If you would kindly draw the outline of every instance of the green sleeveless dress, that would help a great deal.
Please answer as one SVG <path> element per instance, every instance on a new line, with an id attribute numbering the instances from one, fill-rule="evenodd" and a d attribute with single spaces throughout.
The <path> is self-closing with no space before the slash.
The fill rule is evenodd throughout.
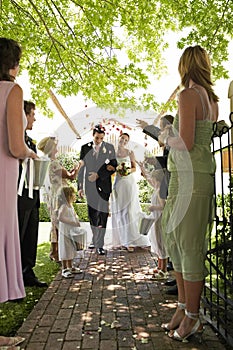
<path id="1" fill-rule="evenodd" d="M 168 192 L 168 196 L 163 213 L 162 218 L 163 237 L 169 257 L 171 258 L 175 271 L 182 273 L 185 280 L 194 281 L 201 281 L 207 276 L 208 272 L 205 266 L 205 260 L 207 248 L 207 233 L 211 228 L 213 217 L 214 175 L 216 167 L 214 158 L 211 151 L 211 138 L 213 131 L 213 122 L 209 120 L 197 120 L 196 125 L 194 146 L 191 151 L 178 151 L 171 148 L 168 159 L 168 169 L 171 173 Z M 177 116 L 174 121 L 173 125 L 174 133 L 177 134 L 179 122 Z"/>

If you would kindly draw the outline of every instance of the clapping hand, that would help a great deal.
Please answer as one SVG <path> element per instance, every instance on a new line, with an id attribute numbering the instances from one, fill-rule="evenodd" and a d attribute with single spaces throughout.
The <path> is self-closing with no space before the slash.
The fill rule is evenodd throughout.
<path id="1" fill-rule="evenodd" d="M 143 120 L 139 119 L 136 119 L 137 126 L 142 128 L 143 129 L 149 124 Z"/>
<path id="2" fill-rule="evenodd" d="M 70 172 L 72 179 L 76 179 L 79 172 L 79 171 L 84 164 L 83 160 L 80 160 L 78 163 Z"/>
<path id="3" fill-rule="evenodd" d="M 141 171 L 141 175 L 144 177 L 146 177 L 146 170 L 143 162 L 136 161 L 136 162 L 139 166 Z"/>
<path id="4" fill-rule="evenodd" d="M 167 137 L 171 136 L 172 126 L 170 125 L 166 126 L 160 133 L 158 139 L 159 143 L 164 144 L 166 143 L 165 140 Z"/>

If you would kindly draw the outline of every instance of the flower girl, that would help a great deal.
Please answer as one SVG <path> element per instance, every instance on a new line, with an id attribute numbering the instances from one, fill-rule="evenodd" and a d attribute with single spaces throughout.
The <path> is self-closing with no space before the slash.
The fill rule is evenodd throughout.
<path id="1" fill-rule="evenodd" d="M 78 267 L 74 266 L 73 261 L 76 255 L 78 250 L 84 249 L 86 240 L 86 230 L 80 227 L 79 219 L 74 209 L 72 204 L 75 200 L 76 196 L 74 188 L 69 186 L 64 186 L 60 188 L 59 198 L 59 202 L 60 206 L 58 212 L 59 229 L 58 230 L 58 239 L 59 259 L 62 264 L 62 276 L 65 278 L 70 278 L 75 273 L 83 273 Z M 80 247 L 80 242 L 83 242 L 82 247 Z M 78 241 L 76 242 L 77 237 Z"/>
<path id="2" fill-rule="evenodd" d="M 164 170 L 162 169 L 153 170 L 151 173 L 147 173 L 141 163 L 141 170 L 142 174 L 147 180 L 154 189 L 151 199 L 151 204 L 149 208 L 148 208 L 151 214 L 154 219 L 154 224 L 150 232 L 149 237 L 151 244 L 151 252 L 156 256 L 157 260 L 157 268 L 152 272 L 154 273 L 153 277 L 154 279 L 167 278 L 167 265 L 168 257 L 165 246 L 163 241 L 162 226 L 161 227 L 162 212 L 165 204 L 165 200 L 160 197 L 160 187 L 164 177 Z"/>

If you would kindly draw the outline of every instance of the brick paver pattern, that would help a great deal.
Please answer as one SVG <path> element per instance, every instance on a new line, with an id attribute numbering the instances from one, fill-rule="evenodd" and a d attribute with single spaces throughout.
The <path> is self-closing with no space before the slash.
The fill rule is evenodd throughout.
<path id="1" fill-rule="evenodd" d="M 170 339 L 160 326 L 164 322 L 168 322 L 176 308 L 176 296 L 169 296 L 165 294 L 166 287 L 162 280 L 158 281 L 151 280 L 151 272 L 155 266 L 155 262 L 149 250 L 137 248 L 132 254 L 124 250 L 108 250 L 106 256 L 98 256 L 95 252 L 88 250 L 79 256 L 77 262 L 84 272 L 69 279 L 63 279 L 59 271 L 55 279 L 43 295 L 18 332 L 18 334 L 26 338 L 21 348 L 27 350 L 107 350 L 143 350 L 198 349 L 207 349 L 216 350 L 225 348 L 208 324 L 205 324 L 205 330 L 201 339 L 193 336 L 188 343 L 182 343 Z"/>

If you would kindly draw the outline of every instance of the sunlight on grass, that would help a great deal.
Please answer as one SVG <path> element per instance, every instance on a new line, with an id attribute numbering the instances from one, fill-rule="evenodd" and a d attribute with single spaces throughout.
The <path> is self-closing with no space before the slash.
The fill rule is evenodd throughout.
<path id="1" fill-rule="evenodd" d="M 27 317 L 36 304 L 44 293 L 46 289 L 44 288 L 30 287 L 26 287 L 26 296 L 23 301 L 19 302 L 7 302 L 0 305 L 0 323 L 1 335 L 10 336 L 15 335 L 18 329 Z M 37 251 L 37 263 L 34 269 L 35 273 L 39 280 L 47 282 L 49 284 L 51 283 L 59 270 L 59 265 L 49 260 L 50 243 L 44 243 L 39 245 Z"/>

